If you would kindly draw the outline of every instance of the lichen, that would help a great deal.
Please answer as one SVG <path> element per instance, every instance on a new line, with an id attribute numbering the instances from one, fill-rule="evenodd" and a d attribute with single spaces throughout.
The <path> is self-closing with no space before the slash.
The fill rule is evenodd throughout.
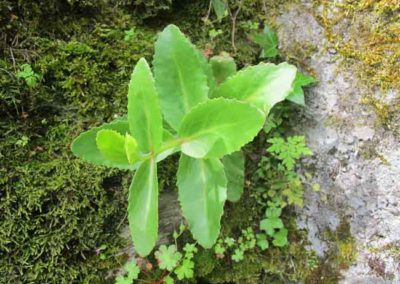
<path id="1" fill-rule="evenodd" d="M 317 17 L 324 28 L 326 37 L 335 49 L 347 59 L 351 60 L 351 64 L 357 64 L 356 69 L 360 79 L 364 82 L 378 86 L 384 89 L 395 89 L 400 87 L 400 83 L 398 79 L 400 75 L 400 40 L 398 36 L 400 32 L 400 2 L 397 0 L 380 0 L 376 1 L 366 0 L 356 1 L 348 0 L 339 2 L 323 0 L 314 0 L 313 2 L 316 7 L 322 6 L 322 13 L 317 13 Z"/>
<path id="2" fill-rule="evenodd" d="M 338 283 L 341 278 L 341 271 L 349 268 L 357 259 L 357 247 L 355 241 L 350 232 L 350 226 L 346 219 L 342 218 L 340 223 L 335 231 L 327 230 L 323 237 L 328 244 L 329 248 L 324 257 L 320 262 L 319 266 L 307 280 L 306 283 L 321 283 L 321 282 L 329 284 Z"/>

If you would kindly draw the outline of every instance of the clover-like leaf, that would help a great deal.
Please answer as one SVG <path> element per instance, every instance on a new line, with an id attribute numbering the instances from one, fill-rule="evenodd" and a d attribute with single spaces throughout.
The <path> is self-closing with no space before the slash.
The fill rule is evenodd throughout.
<path id="1" fill-rule="evenodd" d="M 218 243 L 217 243 L 214 248 L 215 253 L 218 255 L 223 255 L 225 253 L 226 249 L 222 244 Z"/>
<path id="2" fill-rule="evenodd" d="M 199 244 L 206 248 L 211 248 L 214 244 L 219 234 L 221 217 L 223 213 L 223 208 L 226 198 L 226 185 L 227 183 L 222 163 L 216 159 L 195 159 L 182 154 L 180 161 L 177 175 L 178 179 L 177 183 L 178 187 L 179 198 L 183 213 L 189 224 L 189 226 L 194 238 L 198 241 Z"/>
<path id="3" fill-rule="evenodd" d="M 160 98 L 163 114 L 165 119 L 171 127 L 177 130 L 184 116 L 197 104 L 207 99 L 208 89 L 207 82 L 207 78 L 203 70 L 202 64 L 198 55 L 198 51 L 179 29 L 179 28 L 173 25 L 168 25 L 159 35 L 158 39 L 155 45 L 155 52 L 153 64 L 157 90 Z"/>
<path id="4" fill-rule="evenodd" d="M 140 269 L 137 264 L 135 260 L 131 261 L 127 264 L 124 266 L 124 270 L 128 273 L 128 278 L 132 280 L 138 279 L 139 273 L 140 273 Z"/>
<path id="5" fill-rule="evenodd" d="M 257 246 L 260 247 L 261 250 L 264 250 L 268 248 L 269 247 L 269 243 L 267 239 L 267 236 L 264 234 L 258 234 L 256 235 L 257 241 Z"/>
<path id="6" fill-rule="evenodd" d="M 235 243 L 235 239 L 232 238 L 232 237 L 228 237 L 224 239 L 225 244 L 229 247 L 232 247 Z"/>
<path id="7" fill-rule="evenodd" d="M 260 229 L 261 229 L 267 232 L 267 234 L 272 236 L 274 234 L 275 230 L 276 229 L 283 228 L 283 223 L 281 219 L 279 218 L 265 218 L 267 219 L 263 219 L 260 223 Z"/>
<path id="8" fill-rule="evenodd" d="M 236 262 L 238 262 L 244 259 L 244 251 L 238 248 L 234 250 L 234 254 L 232 256 L 232 260 Z"/>
<path id="9" fill-rule="evenodd" d="M 238 150 L 243 146 L 254 138 L 262 127 L 264 122 L 264 114 L 249 104 L 233 100 L 219 98 L 204 102 L 195 107 L 191 112 L 186 115 L 178 132 L 178 136 L 184 142 L 181 146 L 181 151 L 187 155 L 196 158 L 219 158 Z"/>
<path id="10" fill-rule="evenodd" d="M 168 276 L 164 278 L 164 283 L 167 284 L 174 284 L 174 280 L 169 274 Z"/>
<path id="11" fill-rule="evenodd" d="M 286 245 L 288 241 L 287 239 L 288 231 L 286 228 L 283 228 L 281 229 L 273 235 L 273 245 L 278 247 L 282 247 Z"/>
<path id="12" fill-rule="evenodd" d="M 193 278 L 193 273 L 194 263 L 193 261 L 188 259 L 184 259 L 182 263 L 179 267 L 175 269 L 175 274 L 176 274 L 178 279 L 180 280 Z"/>
<path id="13" fill-rule="evenodd" d="M 213 97 L 219 97 L 232 98 L 253 104 L 258 108 L 262 110 L 267 114 L 272 107 L 277 103 L 284 100 L 292 91 L 292 85 L 296 75 L 296 67 L 286 63 L 282 63 L 278 65 L 267 63 L 261 63 L 257 65 L 245 68 L 230 77 L 218 87 L 217 87 L 213 93 Z"/>
<path id="14" fill-rule="evenodd" d="M 281 215 L 282 209 L 283 208 L 277 207 L 270 207 L 266 209 L 266 217 L 271 218 L 277 218 Z"/>
<path id="15" fill-rule="evenodd" d="M 188 259 L 192 259 L 195 253 L 197 253 L 198 250 L 195 244 L 186 243 L 183 249 L 185 252 L 185 258 Z"/>
<path id="16" fill-rule="evenodd" d="M 158 192 L 157 169 L 155 159 L 150 159 L 143 162 L 135 174 L 129 189 L 128 206 L 128 216 L 129 226 L 134 245 L 137 252 L 140 256 L 147 256 L 151 251 L 155 245 L 157 239 L 158 227 Z"/>
<path id="17" fill-rule="evenodd" d="M 125 277 L 121 275 L 120 275 L 118 276 L 117 276 L 115 280 L 115 284 L 132 284 L 132 281 L 129 277 Z"/>
<path id="18" fill-rule="evenodd" d="M 177 265 L 179 261 L 182 257 L 182 254 L 178 252 L 175 245 L 169 245 L 168 247 L 165 245 L 161 245 L 158 250 L 158 251 L 155 252 L 155 257 L 157 258 L 159 266 L 161 269 L 165 269 L 169 271 L 172 271 Z"/>

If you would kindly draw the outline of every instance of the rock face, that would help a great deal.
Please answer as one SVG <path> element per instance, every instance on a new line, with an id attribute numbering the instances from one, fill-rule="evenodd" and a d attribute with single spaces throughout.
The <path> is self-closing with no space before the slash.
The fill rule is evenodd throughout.
<path id="1" fill-rule="evenodd" d="M 342 59 L 325 38 L 323 29 L 314 17 L 315 11 L 311 4 L 305 2 L 291 5 L 278 17 L 280 48 L 285 54 L 295 54 L 307 48 L 311 51 L 303 58 L 305 65 L 314 71 L 319 83 L 310 89 L 306 97 L 307 106 L 299 126 L 301 132 L 305 133 L 309 146 L 314 152 L 313 158 L 307 161 L 305 167 L 315 169 L 314 178 L 321 186 L 321 192 L 306 192 L 304 207 L 299 213 L 298 226 L 308 229 L 311 246 L 321 257 L 325 254 L 329 245 L 324 239 L 324 233 L 327 229 L 334 230 L 344 217 L 349 223 L 351 233 L 357 243 L 357 261 L 346 271 L 342 271 L 342 283 L 400 283 L 400 143 L 396 134 L 377 125 L 377 116 L 372 108 L 361 103 L 366 90 L 358 81 L 351 67 L 342 64 Z M 386 94 L 376 91 L 373 96 L 383 96 L 389 102 L 399 97 L 398 91 L 392 90 Z"/>

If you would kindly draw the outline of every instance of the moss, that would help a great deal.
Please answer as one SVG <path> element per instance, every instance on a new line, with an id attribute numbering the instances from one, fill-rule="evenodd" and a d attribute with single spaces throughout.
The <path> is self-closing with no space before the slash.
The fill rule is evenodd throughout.
<path id="1" fill-rule="evenodd" d="M 101 262 L 96 254 L 96 248 L 105 243 L 110 248 L 108 253 L 116 253 L 115 248 L 120 247 L 123 241 L 114 235 L 123 214 L 119 208 L 126 206 L 124 195 L 120 194 L 121 175 L 113 171 L 93 167 L 72 158 L 68 150 L 68 146 L 72 132 L 67 124 L 61 123 L 42 130 L 42 133 L 32 132 L 34 125 L 17 126 L 13 129 L 7 129 L 9 138 L 1 137 L 1 159 L 0 204 L 3 217 L 0 223 L 0 271 L 3 280 L 9 283 L 28 282 L 48 282 L 69 283 L 73 281 L 99 283 L 106 270 L 115 266 L 115 259 Z M 21 132 L 29 138 L 29 142 L 24 146 L 20 146 L 16 143 Z M 112 177 L 117 178 L 111 185 L 105 181 Z"/>
<path id="2" fill-rule="evenodd" d="M 379 159 L 383 164 L 388 165 L 389 165 L 389 163 L 387 159 L 381 154 L 377 151 L 376 146 L 377 148 L 377 142 L 371 141 L 365 141 L 359 148 L 359 152 L 362 157 L 367 160 Z"/>
<path id="3" fill-rule="evenodd" d="M 398 1 L 389 0 L 369 1 L 371 0 L 353 1 L 348 0 L 340 3 L 336 3 L 324 0 L 315 0 L 313 5 L 318 6 L 322 4 L 323 10 L 318 16 L 325 30 L 326 37 L 335 48 L 346 58 L 350 59 L 352 64 L 356 64 L 357 73 L 359 74 L 360 79 L 369 84 L 380 86 L 384 89 L 395 88 L 399 88 L 399 81 L 398 81 L 400 66 L 399 60 L 400 54 L 400 42 L 397 35 L 400 33 L 399 16 L 400 6 Z"/>
<path id="4" fill-rule="evenodd" d="M 314 252 L 305 249 L 307 242 L 307 234 L 305 231 L 296 229 L 295 220 L 288 217 L 285 221 L 289 230 L 289 244 L 282 248 L 276 248 L 272 247 L 263 252 L 258 249 L 247 251 L 243 261 L 237 263 L 231 260 L 229 253 L 222 259 L 217 259 L 213 250 L 202 250 L 195 256 L 195 273 L 196 279 L 202 283 L 278 283 L 293 282 L 298 283 L 304 282 L 318 265 L 319 261 Z M 254 219 L 257 215 L 252 207 L 244 207 L 248 211 L 242 210 L 240 215 L 231 215 L 232 211 L 225 212 L 225 216 L 222 223 L 224 228 L 222 235 L 238 237 L 237 229 L 241 226 L 238 223 L 245 228 L 250 224 L 256 223 Z M 243 208 L 242 203 L 234 207 Z M 248 196 L 243 197 L 247 200 L 252 199 Z M 231 228 L 227 228 L 230 224 Z"/>
<path id="5" fill-rule="evenodd" d="M 90 12 L 79 17 L 71 16 L 67 10 L 62 18 L 42 30 L 36 30 L 32 21 L 39 20 L 32 13 L 32 18 L 19 16 L 17 26 L 19 42 L 0 50 L 4 55 L 0 61 L 0 169 L 0 209 L 2 216 L 0 223 L 0 273 L 5 283 L 103 283 L 109 270 L 120 266 L 124 256 L 114 257 L 125 244 L 118 233 L 125 214 L 128 183 L 131 177 L 127 173 L 92 166 L 73 157 L 69 147 L 73 138 L 88 127 L 112 120 L 116 114 L 125 114 L 127 83 L 134 64 L 142 56 L 149 58 L 152 53 L 155 30 L 137 25 L 134 41 L 124 41 L 124 30 L 132 28 L 133 20 L 129 12 L 118 9 L 106 10 L 90 19 Z M 43 74 L 43 78 L 37 87 L 30 88 L 16 76 L 19 66 L 28 62 L 36 72 Z M 96 251 L 103 244 L 107 244 L 107 260 L 101 260 Z M 60 33 L 51 36 L 52 28 Z M 29 33 L 25 28 L 31 24 Z"/>
<path id="6" fill-rule="evenodd" d="M 362 103 L 369 106 L 373 109 L 377 116 L 377 126 L 382 126 L 386 129 L 393 132 L 399 139 L 400 136 L 400 118 L 399 114 L 400 106 L 400 97 L 396 97 L 392 102 L 388 103 L 383 100 L 372 95 L 365 95 L 363 99 L 362 98 Z"/>
<path id="7" fill-rule="evenodd" d="M 354 238 L 351 236 L 349 223 L 343 218 L 335 231 L 328 230 L 325 235 L 324 239 L 328 242 L 329 250 L 325 253 L 325 257 L 321 260 L 317 269 L 307 278 L 306 283 L 321 283 L 321 282 L 329 284 L 338 283 L 341 278 L 341 271 L 349 268 L 357 259 L 357 249 Z"/>
<path id="8" fill-rule="evenodd" d="M 400 86 L 399 80 L 400 74 L 400 41 L 398 35 L 400 31 L 400 5 L 398 0 L 380 0 L 376 1 L 366 0 L 356 1 L 348 0 L 338 3 L 325 0 L 313 0 L 315 16 L 324 28 L 326 38 L 332 47 L 345 59 L 343 63 L 347 69 L 354 71 L 362 85 L 364 93 L 362 103 L 371 107 L 378 116 L 378 126 L 383 126 L 400 138 L 400 123 L 397 114 L 400 109 L 399 96 L 391 103 L 386 103 L 385 95 L 376 96 L 377 88 L 384 93 L 390 90 L 398 90 Z"/>

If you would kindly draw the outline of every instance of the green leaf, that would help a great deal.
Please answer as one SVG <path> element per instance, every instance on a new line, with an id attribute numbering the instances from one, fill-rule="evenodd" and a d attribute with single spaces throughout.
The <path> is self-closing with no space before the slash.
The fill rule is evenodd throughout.
<path id="1" fill-rule="evenodd" d="M 73 142 L 71 146 L 71 149 L 74 155 L 84 160 L 96 165 L 100 165 L 122 169 L 134 170 L 138 167 L 138 163 L 134 164 L 130 164 L 126 161 L 125 163 L 116 163 L 111 161 L 104 158 L 100 151 L 97 147 L 96 141 L 97 133 L 102 130 L 107 129 L 113 130 L 117 132 L 122 135 L 124 135 L 129 132 L 129 125 L 127 121 L 118 119 L 110 123 L 103 124 L 102 126 L 93 128 L 87 131 L 80 134 Z"/>
<path id="2" fill-rule="evenodd" d="M 174 284 L 174 279 L 170 276 L 168 274 L 168 276 L 164 278 L 164 280 L 165 284 Z"/>
<path id="3" fill-rule="evenodd" d="M 163 132 L 161 112 L 155 87 L 155 85 L 150 68 L 144 58 L 141 58 L 138 62 L 131 76 L 131 80 L 129 85 L 128 100 L 128 115 L 129 127 L 133 137 L 137 140 L 140 150 L 144 153 L 154 152 L 161 146 Z"/>
<path id="4" fill-rule="evenodd" d="M 134 245 L 136 250 L 140 256 L 147 256 L 151 251 L 155 245 L 157 239 L 158 223 L 158 192 L 157 169 L 155 159 L 151 159 L 143 162 L 135 174 L 129 190 L 128 207 L 128 218 L 130 230 Z"/>
<path id="5" fill-rule="evenodd" d="M 125 277 L 120 275 L 118 276 L 117 276 L 115 280 L 115 284 L 132 284 L 132 280 L 127 277 Z"/>
<path id="6" fill-rule="evenodd" d="M 129 41 L 133 39 L 135 35 L 135 30 L 136 29 L 132 28 L 129 30 L 124 31 L 124 41 Z"/>
<path id="7" fill-rule="evenodd" d="M 202 64 L 198 55 L 198 51 L 177 27 L 173 25 L 169 25 L 161 32 L 155 45 L 154 68 L 157 89 L 160 99 L 164 117 L 171 127 L 177 130 L 185 114 L 189 112 L 195 105 L 207 99 L 208 89 L 207 82 L 207 78 L 204 73 Z"/>
<path id="8" fill-rule="evenodd" d="M 196 158 L 219 158 L 238 150 L 243 146 L 254 138 L 262 127 L 264 122 L 264 114 L 249 104 L 233 100 L 219 98 L 204 102 L 193 109 L 190 113 L 186 115 L 178 132 L 178 136 L 183 142 L 181 146 L 181 151 L 187 155 Z"/>
<path id="9" fill-rule="evenodd" d="M 232 256 L 232 260 L 236 262 L 239 262 L 244 259 L 244 251 L 240 249 L 236 249 L 235 248 L 234 253 Z"/>
<path id="10" fill-rule="evenodd" d="M 193 278 L 193 273 L 194 263 L 193 261 L 188 259 L 184 259 L 181 265 L 175 270 L 175 274 L 176 274 L 178 279 L 180 280 Z"/>
<path id="11" fill-rule="evenodd" d="M 237 70 L 236 64 L 233 58 L 228 55 L 222 55 L 218 56 L 213 56 L 210 60 L 210 62 L 212 69 L 213 74 L 217 83 L 217 84 L 221 84 L 223 82 L 229 77 L 235 74 Z"/>
<path id="12" fill-rule="evenodd" d="M 282 210 L 282 208 L 278 207 L 270 207 L 266 209 L 266 217 L 271 218 L 276 218 L 280 217 Z"/>
<path id="13" fill-rule="evenodd" d="M 264 234 L 258 234 L 256 235 L 257 241 L 257 246 L 259 246 L 261 250 L 266 250 L 269 246 L 268 239 L 267 241 L 267 236 Z"/>
<path id="14" fill-rule="evenodd" d="M 276 154 L 276 157 L 282 161 L 282 164 L 286 166 L 289 171 L 293 169 L 296 162 L 302 155 L 307 156 L 312 155 L 312 151 L 306 146 L 304 136 L 289 136 L 286 143 L 282 137 L 274 137 L 266 141 L 272 145 L 266 149 L 270 153 Z"/>
<path id="15" fill-rule="evenodd" d="M 282 247 L 286 245 L 288 241 L 287 239 L 288 231 L 286 228 L 283 228 L 281 229 L 273 235 L 273 245 L 277 247 Z"/>
<path id="16" fill-rule="evenodd" d="M 227 12 L 226 6 L 224 0 L 212 0 L 212 3 L 213 9 L 219 20 L 226 16 Z"/>
<path id="17" fill-rule="evenodd" d="M 129 163 L 126 155 L 125 148 L 125 139 L 123 135 L 113 130 L 107 129 L 103 129 L 98 132 L 96 138 L 96 143 L 99 150 L 103 157 L 108 160 L 114 163 L 120 164 L 124 164 Z"/>
<path id="18" fill-rule="evenodd" d="M 186 243 L 183 249 L 185 252 L 185 258 L 190 259 L 192 259 L 195 253 L 197 253 L 198 249 L 197 249 L 195 244 Z"/>
<path id="19" fill-rule="evenodd" d="M 221 245 L 223 244 L 217 243 L 214 248 L 215 253 L 218 255 L 223 255 L 225 253 L 226 249 L 226 248 Z"/>
<path id="20" fill-rule="evenodd" d="M 270 27 L 266 26 L 263 31 L 262 33 L 256 34 L 251 36 L 251 38 L 255 43 L 259 44 L 262 48 L 263 49 L 261 55 L 262 58 L 272 58 L 277 56 L 278 54 L 278 37 L 277 35 Z"/>
<path id="21" fill-rule="evenodd" d="M 229 247 L 232 247 L 235 243 L 235 239 L 231 238 L 232 237 L 228 237 L 224 239 L 225 244 Z"/>
<path id="22" fill-rule="evenodd" d="M 233 98 L 242 101 L 252 103 L 258 108 L 262 110 L 267 114 L 272 107 L 277 103 L 283 100 L 289 95 L 292 90 L 292 84 L 296 75 L 296 68 L 295 66 L 284 63 L 277 65 L 269 63 L 260 63 L 260 64 L 243 69 L 234 75 L 230 77 L 218 87 L 213 93 L 213 97 L 218 97 Z"/>
<path id="23" fill-rule="evenodd" d="M 124 266 L 125 271 L 128 272 L 128 278 L 132 280 L 138 279 L 139 273 L 140 273 L 140 269 L 137 264 L 135 260 L 132 261 L 128 263 Z"/>
<path id="24" fill-rule="evenodd" d="M 182 258 L 182 254 L 178 252 L 175 245 L 166 246 L 162 244 L 159 248 L 159 250 L 155 252 L 155 256 L 159 262 L 159 266 L 161 269 L 165 269 L 169 271 L 172 271 L 177 265 L 180 259 Z"/>
<path id="25" fill-rule="evenodd" d="M 260 229 L 261 229 L 267 232 L 268 235 L 273 235 L 275 229 L 283 228 L 283 223 L 281 219 L 279 218 L 266 218 L 268 219 L 263 219 L 260 223 Z"/>
<path id="26" fill-rule="evenodd" d="M 139 149 L 135 138 L 134 138 L 130 135 L 127 132 L 125 135 L 124 147 L 126 156 L 130 164 L 133 164 L 141 159 Z"/>
<path id="27" fill-rule="evenodd" d="M 179 197 L 183 213 L 189 224 L 189 226 L 194 238 L 198 241 L 199 244 L 206 248 L 211 248 L 216 241 L 220 230 L 220 222 L 223 212 L 223 208 L 226 198 L 226 186 L 227 182 L 222 163 L 216 159 L 194 159 L 182 154 L 180 159 L 177 177 L 177 181 Z"/>
<path id="28" fill-rule="evenodd" d="M 238 151 L 233 153 L 222 158 L 222 162 L 224 166 L 226 176 L 228 181 L 227 188 L 227 197 L 229 201 L 234 202 L 238 201 L 243 193 L 244 187 L 244 156 L 242 151 Z"/>
<path id="29" fill-rule="evenodd" d="M 317 82 L 313 77 L 309 76 L 306 75 L 298 71 L 296 74 L 296 76 L 295 80 L 293 84 L 293 90 L 286 99 L 295 103 L 303 106 L 305 105 L 303 87 L 313 83 Z"/>

